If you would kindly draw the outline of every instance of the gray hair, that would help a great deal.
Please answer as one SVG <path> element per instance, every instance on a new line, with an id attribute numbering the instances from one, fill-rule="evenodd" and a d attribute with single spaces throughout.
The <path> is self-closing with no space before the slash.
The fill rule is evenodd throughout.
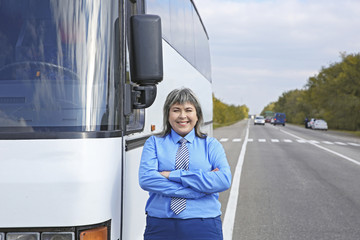
<path id="1" fill-rule="evenodd" d="M 171 132 L 171 126 L 168 120 L 169 116 L 170 108 L 175 104 L 181 104 L 190 103 L 195 107 L 198 120 L 194 128 L 196 136 L 201 138 L 205 138 L 206 134 L 202 133 L 200 129 L 200 128 L 203 124 L 203 116 L 201 107 L 200 103 L 197 98 L 193 91 L 188 88 L 179 88 L 181 89 L 176 89 L 170 92 L 167 97 L 163 107 L 163 131 L 159 134 L 163 137 L 167 135 Z"/>

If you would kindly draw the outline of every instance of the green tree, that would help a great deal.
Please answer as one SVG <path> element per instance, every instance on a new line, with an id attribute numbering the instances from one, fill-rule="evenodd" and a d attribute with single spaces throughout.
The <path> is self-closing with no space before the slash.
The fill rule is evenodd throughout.
<path id="1" fill-rule="evenodd" d="M 245 105 L 238 106 L 225 104 L 218 99 L 213 95 L 213 117 L 214 127 L 216 127 L 219 125 L 229 125 L 234 123 L 247 117 L 248 115 L 249 110 L 247 106 Z"/>
<path id="2" fill-rule="evenodd" d="M 304 89 L 287 91 L 282 94 L 277 101 L 266 106 L 263 111 L 269 110 L 286 113 L 288 122 L 301 123 L 305 117 L 323 118 L 327 121 L 330 128 L 356 131 L 360 130 L 360 54 L 354 54 L 346 55 L 346 53 L 341 53 L 341 62 L 331 64 L 327 67 L 322 67 L 320 72 L 316 75 L 309 78 Z"/>
<path id="3" fill-rule="evenodd" d="M 360 54 L 349 55 L 341 54 L 342 62 L 331 64 L 328 68 L 323 68 L 317 76 L 310 78 L 307 85 L 312 107 L 312 114 L 318 118 L 323 118 L 328 122 L 329 126 L 336 129 L 355 130 L 360 130 L 360 115 L 359 111 L 360 107 Z"/>

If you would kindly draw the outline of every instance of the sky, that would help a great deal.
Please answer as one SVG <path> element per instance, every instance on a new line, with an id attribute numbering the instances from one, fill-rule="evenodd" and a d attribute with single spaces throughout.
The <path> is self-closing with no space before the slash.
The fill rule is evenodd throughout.
<path id="1" fill-rule="evenodd" d="M 212 67 L 213 90 L 215 97 L 228 104 L 241 105 L 245 104 L 250 109 L 249 114 L 259 114 L 266 105 L 277 100 L 286 91 L 304 88 L 309 77 L 317 75 L 323 67 L 328 67 L 332 64 L 341 61 L 340 54 L 345 52 L 349 54 L 360 53 L 360 0 L 194 0 L 196 6 L 204 23 L 209 36 Z"/>

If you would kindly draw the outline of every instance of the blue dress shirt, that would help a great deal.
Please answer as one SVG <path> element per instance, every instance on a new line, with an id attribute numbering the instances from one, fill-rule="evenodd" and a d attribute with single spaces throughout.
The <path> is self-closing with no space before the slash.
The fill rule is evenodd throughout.
<path id="1" fill-rule="evenodd" d="M 173 130 L 166 137 L 152 136 L 146 141 L 142 154 L 139 172 L 139 182 L 141 187 L 145 190 L 149 192 L 149 198 L 146 205 L 146 211 L 149 216 L 161 218 L 178 218 L 182 219 L 195 218 L 212 218 L 221 215 L 221 205 L 218 199 L 219 193 L 229 188 L 231 184 L 231 171 L 223 147 L 216 139 L 211 137 L 202 138 L 196 137 L 194 129 L 185 136 L 187 146 L 189 150 L 189 171 L 183 170 L 175 170 L 175 161 L 176 153 L 180 145 L 179 141 L 182 137 Z M 170 210 L 171 197 L 187 198 L 186 209 L 177 215 Z M 166 178 L 159 173 L 163 171 L 171 171 L 169 179 Z M 219 171 L 212 172 L 217 167 Z"/>

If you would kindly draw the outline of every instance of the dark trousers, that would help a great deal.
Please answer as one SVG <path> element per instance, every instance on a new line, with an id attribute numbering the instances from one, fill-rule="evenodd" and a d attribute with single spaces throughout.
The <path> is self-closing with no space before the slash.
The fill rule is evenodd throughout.
<path id="1" fill-rule="evenodd" d="M 146 229 L 144 235 L 144 240 L 223 240 L 222 227 L 221 221 L 220 217 L 212 218 L 204 218 L 184 219 L 162 218 L 158 218 L 147 216 L 147 222 Z"/>

